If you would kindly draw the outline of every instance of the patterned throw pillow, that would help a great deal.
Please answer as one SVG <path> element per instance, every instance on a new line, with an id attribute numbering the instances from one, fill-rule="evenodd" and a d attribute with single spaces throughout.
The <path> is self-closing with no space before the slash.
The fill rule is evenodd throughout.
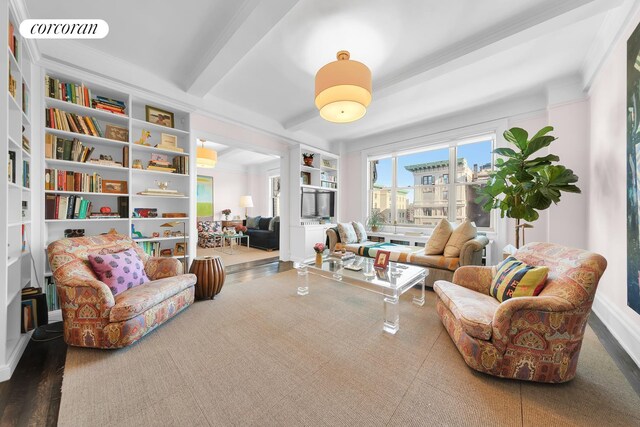
<path id="1" fill-rule="evenodd" d="M 497 273 L 492 282 L 491 287 L 491 295 L 501 302 L 502 302 L 514 297 L 531 296 L 538 296 L 546 284 L 549 268 L 542 266 L 530 266 L 520 261 L 513 257 L 508 257 L 499 265 Z"/>
<path id="2" fill-rule="evenodd" d="M 133 249 L 129 249 L 122 252 L 111 254 L 89 254 L 88 258 L 94 272 L 102 282 L 106 284 L 110 289 L 114 296 L 131 288 L 148 282 L 149 280 L 144 270 L 144 266 L 141 259 Z"/>
<path id="3" fill-rule="evenodd" d="M 338 223 L 338 232 L 340 237 L 340 241 L 345 244 L 354 243 L 358 243 L 358 238 L 354 229 L 353 225 L 350 223 Z"/>
<path id="4" fill-rule="evenodd" d="M 453 231 L 444 249 L 444 257 L 459 257 L 461 253 L 461 249 L 467 241 L 474 239 L 477 235 L 477 230 L 475 224 L 469 221 L 466 221 L 459 225 Z"/>
<path id="5" fill-rule="evenodd" d="M 275 216 L 270 220 L 269 227 L 269 231 L 275 231 L 275 223 L 279 223 L 280 222 L 280 218 L 279 216 Z"/>
<path id="6" fill-rule="evenodd" d="M 362 223 L 358 222 L 352 222 L 352 224 L 354 229 L 359 243 L 366 242 L 368 238 L 367 234 L 366 229 Z"/>
<path id="7" fill-rule="evenodd" d="M 450 238 L 453 231 L 453 227 L 451 225 L 448 220 L 443 218 L 437 225 L 434 229 L 430 237 L 425 246 L 425 255 L 438 255 L 443 254 L 446 245 Z"/>
<path id="8" fill-rule="evenodd" d="M 257 217 L 247 217 L 246 222 L 246 224 L 247 228 L 252 229 L 258 229 L 259 226 L 260 216 L 255 216 Z"/>

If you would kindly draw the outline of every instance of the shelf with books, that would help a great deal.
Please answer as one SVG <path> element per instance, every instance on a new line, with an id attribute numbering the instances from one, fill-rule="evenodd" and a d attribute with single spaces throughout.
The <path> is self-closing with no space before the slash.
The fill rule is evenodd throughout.
<path id="1" fill-rule="evenodd" d="M 190 175 L 173 172 L 163 171 L 144 169 L 139 169 L 133 168 L 132 171 L 134 174 L 139 173 L 153 174 L 164 175 L 168 175 L 180 177 L 187 177 Z"/>
<path id="2" fill-rule="evenodd" d="M 56 129 L 48 127 L 45 127 L 45 132 L 64 137 L 71 138 L 76 138 L 81 141 L 96 144 L 110 145 L 121 146 L 129 146 L 128 142 L 124 142 L 100 137 L 73 132 Z"/>
<path id="3" fill-rule="evenodd" d="M 100 169 L 126 172 L 130 169 L 128 167 L 107 165 L 102 164 L 98 163 L 88 162 L 79 162 L 66 160 L 50 159 L 44 159 L 48 165 L 66 167 L 72 168 L 89 169 Z"/>
<path id="4" fill-rule="evenodd" d="M 80 222 L 78 223 L 91 222 L 107 221 L 110 222 L 119 222 L 128 221 L 130 218 L 86 218 L 84 219 L 49 219 L 45 220 L 45 223 L 73 223 Z"/>
<path id="5" fill-rule="evenodd" d="M 129 121 L 129 117 L 125 114 L 119 114 L 77 104 L 67 101 L 60 100 L 55 98 L 47 97 L 45 99 L 45 105 L 48 107 L 55 108 L 61 110 L 84 116 L 92 116 L 109 122 L 110 121 L 116 124 L 124 125 L 128 125 Z"/>
<path id="6" fill-rule="evenodd" d="M 122 194 L 120 193 L 111 193 L 89 192 L 85 192 L 67 191 L 45 190 L 45 194 L 55 194 L 78 195 L 96 196 L 105 197 L 128 197 L 127 193 Z"/>

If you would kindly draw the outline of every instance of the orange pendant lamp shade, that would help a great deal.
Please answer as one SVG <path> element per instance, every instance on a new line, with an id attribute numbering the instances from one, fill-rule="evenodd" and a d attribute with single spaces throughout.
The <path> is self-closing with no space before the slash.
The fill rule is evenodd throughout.
<path id="1" fill-rule="evenodd" d="M 204 168 L 215 168 L 217 161 L 217 152 L 213 150 L 204 147 L 204 141 L 200 141 L 202 142 L 202 147 L 197 147 L 196 154 L 196 163 L 197 167 Z"/>
<path id="2" fill-rule="evenodd" d="M 346 51 L 338 51 L 337 60 L 324 66 L 317 72 L 315 80 L 315 105 L 319 109 L 321 117 L 329 121 L 339 123 L 346 123 L 355 121 L 361 118 L 366 114 L 366 110 L 372 99 L 372 87 L 371 72 L 367 66 L 357 61 L 350 60 L 350 54 Z"/>

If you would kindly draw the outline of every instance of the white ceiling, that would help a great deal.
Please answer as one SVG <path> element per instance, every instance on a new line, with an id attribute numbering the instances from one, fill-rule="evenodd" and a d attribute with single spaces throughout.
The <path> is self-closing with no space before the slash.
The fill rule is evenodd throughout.
<path id="1" fill-rule="evenodd" d="M 242 123 L 297 141 L 349 141 L 526 93 L 545 92 L 559 81 L 579 81 L 586 85 L 604 37 L 612 33 L 604 30 L 619 27 L 636 0 L 453 0 L 449 1 L 423 0 L 249 0 L 237 1 L 211 0 L 172 2 L 111 0 L 106 8 L 104 3 L 79 0 L 26 0 L 27 14 L 37 18 L 102 18 L 111 25 L 107 39 L 67 42 L 74 49 L 61 49 L 58 41 L 38 41 L 38 47 L 45 58 L 52 57 L 101 74 L 111 63 L 128 64 L 131 69 L 119 71 L 119 79 L 163 94 L 162 81 L 172 97 L 197 106 L 199 110 L 238 120 Z M 319 118 L 313 102 L 315 71 L 324 64 L 335 59 L 336 51 L 349 49 L 352 58 L 370 66 L 373 76 L 373 101 L 364 119 L 350 124 L 331 124 Z"/>
<path id="2" fill-rule="evenodd" d="M 245 168 L 258 167 L 270 162 L 273 162 L 279 159 L 277 156 L 260 153 L 238 148 L 231 147 L 214 141 L 204 141 L 204 147 L 215 150 L 218 156 L 218 164 L 220 167 Z M 198 146 L 203 145 L 203 141 L 198 141 Z"/>

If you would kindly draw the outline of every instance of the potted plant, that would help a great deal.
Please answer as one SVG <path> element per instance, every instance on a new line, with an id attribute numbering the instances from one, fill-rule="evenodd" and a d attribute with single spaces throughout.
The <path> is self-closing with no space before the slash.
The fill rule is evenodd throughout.
<path id="1" fill-rule="evenodd" d="M 228 221 L 229 219 L 229 215 L 231 214 L 231 210 L 229 209 L 225 209 L 220 212 L 225 216 L 225 220 Z"/>
<path id="2" fill-rule="evenodd" d="M 307 166 L 311 167 L 313 165 L 314 153 L 304 153 L 302 154 L 304 165 Z"/>
<path id="3" fill-rule="evenodd" d="M 316 243 L 313 248 L 316 254 L 315 264 L 318 266 L 321 266 L 323 261 L 323 253 L 325 249 L 326 248 L 324 243 Z"/>
<path id="4" fill-rule="evenodd" d="M 371 213 L 367 220 L 367 224 L 373 232 L 377 232 L 379 229 L 379 227 L 385 223 L 385 215 L 378 209 L 374 209 Z"/>
<path id="5" fill-rule="evenodd" d="M 506 158 L 497 158 L 495 165 L 495 170 L 490 173 L 488 183 L 479 189 L 479 196 L 476 200 L 484 210 L 499 209 L 502 217 L 512 218 L 516 220 L 516 234 L 515 247 L 520 248 L 520 231 L 531 227 L 530 224 L 521 224 L 522 220 L 532 222 L 539 218 L 539 212 L 546 210 L 552 203 L 557 204 L 560 200 L 562 192 L 578 193 L 582 192 L 575 184 L 579 180 L 572 170 L 558 164 L 560 158 L 553 154 L 532 158 L 535 153 L 548 146 L 558 138 L 548 134 L 554 127 L 546 126 L 529 139 L 528 134 L 524 129 L 515 128 L 505 131 L 504 138 L 516 148 L 497 148 L 493 152 Z"/>

